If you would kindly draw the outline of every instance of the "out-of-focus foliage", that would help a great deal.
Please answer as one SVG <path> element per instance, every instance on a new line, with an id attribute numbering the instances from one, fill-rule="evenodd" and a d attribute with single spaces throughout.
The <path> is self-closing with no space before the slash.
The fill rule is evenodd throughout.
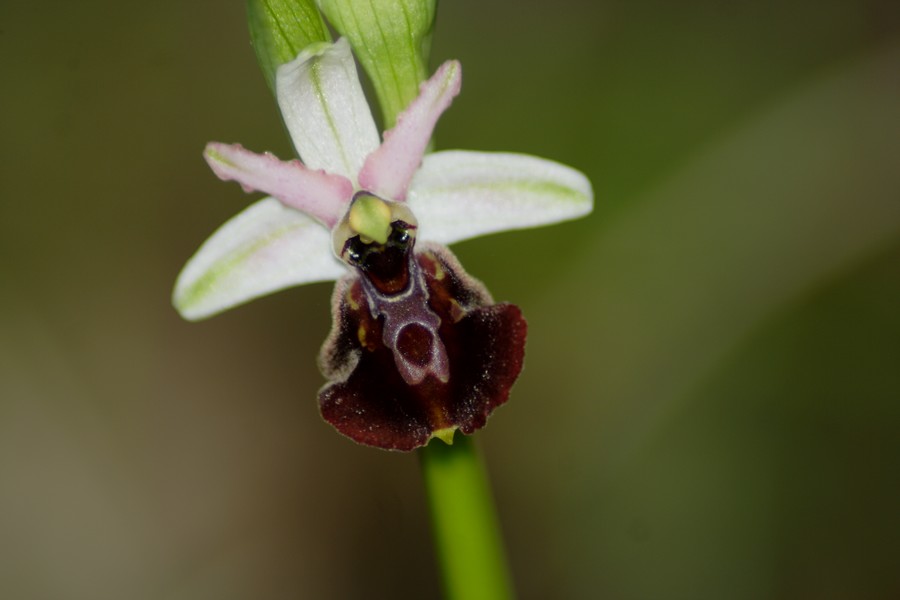
<path id="1" fill-rule="evenodd" d="M 455 0 L 439 6 L 431 61 L 460 58 L 465 68 L 463 91 L 437 130 L 437 147 L 520 151 L 554 158 L 584 170 L 596 185 L 597 211 L 582 222 L 466 242 L 455 248 L 467 269 L 487 282 L 496 298 L 520 303 L 531 325 L 526 368 L 513 396 L 479 436 L 487 452 L 522 598 L 708 599 L 895 598 L 900 592 L 895 556 L 900 555 L 900 435 L 900 169 L 900 15 L 895 2 L 842 0 L 738 3 L 644 1 L 491 3 Z M 249 44 L 242 3 L 119 3 L 97 1 L 0 4 L 0 67 L 4 75 L 0 201 L 0 597 L 85 599 L 417 598 L 438 593 L 416 459 L 355 447 L 318 420 L 316 353 L 328 330 L 330 286 L 316 285 L 280 293 L 201 324 L 182 323 L 168 303 L 173 279 L 186 258 L 214 228 L 252 199 L 211 175 L 199 154 L 207 140 L 235 141 L 288 158 L 291 150 Z"/>

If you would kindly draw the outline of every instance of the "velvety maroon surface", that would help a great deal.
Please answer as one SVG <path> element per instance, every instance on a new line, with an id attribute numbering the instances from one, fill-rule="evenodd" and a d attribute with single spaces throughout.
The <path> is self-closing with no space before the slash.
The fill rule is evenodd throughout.
<path id="1" fill-rule="evenodd" d="M 429 373 L 419 385 L 409 385 L 398 372 L 396 353 L 382 341 L 384 319 L 372 317 L 361 276 L 341 282 L 335 290 L 335 320 L 332 332 L 322 351 L 321 364 L 324 372 L 332 381 L 321 390 L 319 399 L 322 416 L 343 434 L 360 443 L 395 450 L 411 450 L 427 443 L 434 431 L 455 426 L 466 435 L 483 426 L 493 410 L 508 399 L 510 389 L 522 369 L 527 326 L 518 307 L 507 303 L 494 304 L 481 283 L 468 276 L 447 248 L 432 245 L 415 254 L 415 260 L 424 277 L 428 306 L 440 319 L 438 334 L 449 359 L 449 378 L 445 383 Z M 425 362 L 433 349 L 430 334 L 413 324 L 402 331 L 397 346 L 404 359 L 413 362 Z"/>

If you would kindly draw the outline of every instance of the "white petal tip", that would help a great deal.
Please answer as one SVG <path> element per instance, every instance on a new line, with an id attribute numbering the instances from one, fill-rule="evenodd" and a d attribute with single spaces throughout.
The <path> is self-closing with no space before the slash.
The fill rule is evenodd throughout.
<path id="1" fill-rule="evenodd" d="M 457 60 L 448 60 L 441 65 L 432 78 L 434 80 L 443 81 L 445 86 L 449 88 L 451 97 L 457 96 L 461 90 L 462 72 L 461 63 Z M 424 88 L 429 82 L 424 82 L 421 87 Z"/>
<path id="2" fill-rule="evenodd" d="M 289 76 L 291 72 L 302 66 L 311 59 L 316 57 L 321 56 L 327 52 L 331 52 L 349 55 L 351 54 L 349 43 L 345 38 L 341 37 L 334 43 L 324 41 L 311 44 L 305 47 L 297 56 L 294 60 L 280 65 L 276 71 L 276 81 L 281 77 Z"/>

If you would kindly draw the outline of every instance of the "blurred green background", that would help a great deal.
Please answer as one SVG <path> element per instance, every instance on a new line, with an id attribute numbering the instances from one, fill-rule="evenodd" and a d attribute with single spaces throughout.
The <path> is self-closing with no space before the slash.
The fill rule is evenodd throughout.
<path id="1" fill-rule="evenodd" d="M 522 151 L 556 159 L 586 171 L 596 187 L 597 210 L 583 222 L 474 240 L 455 247 L 461 261 L 500 298 L 521 304 L 531 324 L 527 365 L 510 401 L 478 436 L 489 462 L 521 598 L 700 599 L 884 599 L 900 597 L 900 9 L 894 0 L 500 2 L 445 0 L 439 7 L 432 60 L 462 59 L 465 90 L 438 126 L 438 147 Z M 288 157 L 290 146 L 247 39 L 243 2 L 18 2 L 0 3 L 0 458 L 0 597 L 7 599 L 91 599 L 430 598 L 439 594 L 416 458 L 356 447 L 318 417 L 316 354 L 329 326 L 330 284 L 288 290 L 197 325 L 181 321 L 168 302 L 180 266 L 213 229 L 253 199 L 211 175 L 200 155 L 207 140 L 235 142 Z"/>

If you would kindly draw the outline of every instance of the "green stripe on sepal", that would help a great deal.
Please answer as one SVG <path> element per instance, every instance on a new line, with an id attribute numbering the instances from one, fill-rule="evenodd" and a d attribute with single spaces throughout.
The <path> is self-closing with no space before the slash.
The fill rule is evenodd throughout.
<path id="1" fill-rule="evenodd" d="M 292 286 L 311 282 L 338 279 L 346 270 L 333 256 L 329 247 L 330 233 L 306 215 L 286 207 L 271 196 L 253 204 L 221 226 L 198 250 L 187 263 L 178 277 L 173 295 L 173 304 L 184 318 L 192 321 L 206 318 L 255 298 Z"/>
<path id="2" fill-rule="evenodd" d="M 268 85 L 274 92 L 275 74 L 279 66 L 293 60 L 303 50 L 311 44 L 330 41 L 331 37 L 321 15 L 316 7 L 314 0 L 248 0 L 247 4 L 248 20 L 251 42 Z"/>

